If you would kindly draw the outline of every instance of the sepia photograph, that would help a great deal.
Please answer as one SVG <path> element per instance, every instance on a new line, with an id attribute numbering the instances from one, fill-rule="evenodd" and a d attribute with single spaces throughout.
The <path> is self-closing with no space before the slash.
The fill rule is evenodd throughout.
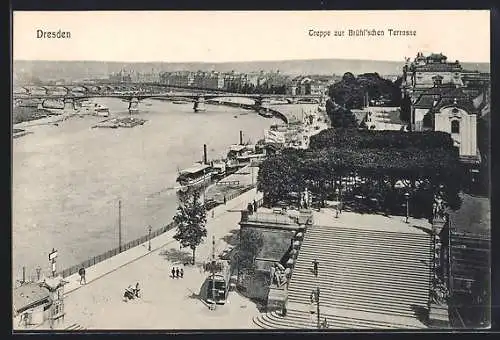
<path id="1" fill-rule="evenodd" d="M 157 11 L 12 11 L 11 163 L 12 223 L 12 329 L 14 333 L 149 330 L 170 332 L 195 330 L 290 331 L 295 330 L 347 331 L 491 329 L 490 125 L 491 113 L 490 10 L 264 11 Z"/>

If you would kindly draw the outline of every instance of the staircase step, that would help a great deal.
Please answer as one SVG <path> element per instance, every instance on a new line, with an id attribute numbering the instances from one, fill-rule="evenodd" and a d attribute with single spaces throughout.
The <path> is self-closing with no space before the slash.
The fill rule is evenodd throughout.
<path id="1" fill-rule="evenodd" d="M 324 287 L 320 287 L 320 298 L 330 299 L 345 298 L 359 298 L 364 301 L 368 302 L 375 301 L 381 301 L 384 305 L 386 302 L 392 305 L 397 304 L 403 304 L 420 303 L 427 304 L 429 294 L 428 290 L 420 294 L 404 295 L 404 293 L 374 291 L 369 289 L 351 289 L 343 287 L 339 289 L 328 289 Z M 299 297 L 305 299 L 304 303 L 310 303 L 310 293 L 317 288 L 312 286 L 308 290 L 305 286 L 304 289 L 293 288 L 289 290 L 289 296 Z"/>
<path id="2" fill-rule="evenodd" d="M 363 244 L 356 242 L 352 242 L 352 240 L 333 240 L 329 241 L 321 240 L 313 240 L 306 238 L 304 242 L 302 243 L 300 248 L 313 248 L 318 249 L 333 248 L 350 252 L 353 250 L 363 250 L 366 252 L 376 252 L 378 253 L 382 251 L 390 253 L 395 253 L 400 254 L 403 256 L 408 256 L 422 254 L 427 254 L 430 250 L 430 246 L 427 244 L 418 245 L 413 247 L 405 246 L 399 247 L 395 247 L 391 245 L 379 245 L 372 242 Z"/>
<path id="3" fill-rule="evenodd" d="M 359 266 L 366 265 L 367 267 L 384 269 L 390 267 L 396 270 L 401 270 L 409 268 L 412 268 L 416 270 L 428 270 L 429 264 L 424 263 L 421 261 L 425 261 L 429 262 L 430 258 L 429 257 L 409 260 L 403 259 L 395 259 L 390 257 L 386 258 L 377 258 L 376 256 L 364 258 L 358 255 L 360 257 L 350 256 L 348 257 L 349 254 L 341 253 L 340 254 L 334 253 L 327 254 L 323 252 L 313 252 L 305 251 L 299 253 L 295 267 L 299 268 L 304 262 L 304 266 L 312 267 L 312 261 L 316 260 L 320 261 L 319 266 L 326 267 L 321 263 L 325 263 L 329 266 L 333 267 L 339 264 L 347 263 L 353 266 Z"/>
<path id="4" fill-rule="evenodd" d="M 330 263 L 328 262 L 337 263 L 341 262 L 350 263 L 352 262 L 357 263 L 368 264 L 369 267 L 373 267 L 373 264 L 381 264 L 383 268 L 385 264 L 399 265 L 399 267 L 420 268 L 428 268 L 428 262 L 432 259 L 429 255 L 412 258 L 398 257 L 397 254 L 372 254 L 372 256 L 368 253 L 354 253 L 338 252 L 334 249 L 322 251 L 318 251 L 314 249 L 303 249 L 298 255 L 297 263 L 302 262 L 307 263 L 312 265 L 312 260 L 317 260 L 324 263 Z"/>
<path id="5" fill-rule="evenodd" d="M 333 233 L 342 234 L 363 234 L 370 235 L 375 238 L 378 236 L 383 235 L 388 238 L 393 237 L 404 239 L 414 239 L 419 240 L 423 239 L 430 238 L 430 235 L 426 233 L 410 233 L 395 231 L 368 229 L 347 227 L 343 227 L 338 225 L 333 226 L 329 226 L 313 225 L 307 229 L 307 232 L 320 232 L 326 234 Z"/>
<path id="6" fill-rule="evenodd" d="M 311 280 L 310 279 L 298 276 L 299 277 L 292 277 L 293 281 L 290 282 L 289 287 L 289 291 L 295 288 L 312 287 L 316 287 L 316 281 L 322 287 L 344 287 L 352 289 L 369 289 L 377 292 L 382 291 L 386 291 L 391 293 L 404 291 L 407 294 L 415 294 L 420 295 L 422 290 L 429 290 L 429 280 L 415 284 L 410 283 L 406 286 L 402 285 L 392 284 L 382 281 L 371 281 L 349 278 L 350 277 L 344 278 L 333 277 L 330 280 L 326 278 L 325 279 Z"/>
<path id="7" fill-rule="evenodd" d="M 362 319 L 351 317 L 346 317 L 338 315 L 333 315 L 326 313 L 320 311 L 320 316 L 326 317 L 330 324 L 331 328 L 337 328 L 334 326 L 338 323 L 342 323 L 346 325 L 351 329 L 355 328 L 359 328 L 358 326 L 365 328 L 383 328 L 387 329 L 394 328 L 392 329 L 409 328 L 421 328 L 414 325 L 413 326 L 402 324 L 394 324 L 377 320 Z M 310 317 L 307 312 L 295 310 L 287 310 L 287 316 L 284 318 L 276 312 L 269 313 L 277 318 L 287 319 L 290 315 L 295 319 L 301 318 L 305 318 L 309 319 Z"/>
<path id="8" fill-rule="evenodd" d="M 416 258 L 420 256 L 429 256 L 429 246 L 424 246 L 419 249 L 415 249 L 410 251 L 406 250 L 398 249 L 381 248 L 374 246 L 360 246 L 353 244 L 338 244 L 333 242 L 326 245 L 323 240 L 323 244 L 313 244 L 309 245 L 304 242 L 300 248 L 301 250 L 305 248 L 310 251 L 321 252 L 325 251 L 329 253 L 336 252 L 351 254 L 366 255 L 372 254 L 379 257 L 383 256 L 386 257 L 390 255 L 396 255 L 401 256 L 401 259 Z"/>
<path id="9" fill-rule="evenodd" d="M 261 328 L 266 329 L 301 329 L 292 323 L 288 324 L 283 323 L 277 323 L 264 317 L 265 314 L 262 314 L 254 318 L 254 323 L 256 318 L 258 320 L 258 324 Z"/>
<path id="10" fill-rule="evenodd" d="M 77 324 L 73 324 L 68 327 L 64 329 L 66 330 L 71 331 L 81 330 L 85 330 L 86 329 L 81 326 L 82 325 Z"/>
<path id="11" fill-rule="evenodd" d="M 358 304 L 371 307 L 375 306 L 393 309 L 401 309 L 408 310 L 410 305 L 418 305 L 427 306 L 428 296 L 410 298 L 399 296 L 382 295 L 374 297 L 374 296 L 366 293 L 354 292 L 348 292 L 324 291 L 321 292 L 320 300 L 329 308 L 339 302 L 347 302 L 351 304 Z M 289 297 L 290 301 L 299 301 L 304 304 L 310 303 L 310 294 L 295 291 L 294 294 Z"/>
<path id="12" fill-rule="evenodd" d="M 288 314 L 285 320 L 281 317 L 270 313 L 266 313 L 261 316 L 264 321 L 265 319 L 268 324 L 272 324 L 277 326 L 280 328 L 305 329 L 309 329 L 313 328 L 310 321 L 301 319 L 300 317 L 289 317 Z"/>
<path id="13" fill-rule="evenodd" d="M 375 301 L 370 303 L 366 302 L 360 302 L 359 299 L 345 298 L 336 297 L 331 299 L 320 299 L 320 303 L 331 308 L 341 308 L 366 312 L 383 314 L 386 315 L 394 315 L 415 318 L 415 313 L 411 308 L 411 304 L 403 305 L 391 305 L 381 304 L 380 301 Z M 288 301 L 305 304 L 304 300 L 290 297 Z M 427 304 L 422 303 L 420 304 L 413 303 L 413 305 L 423 308 L 427 308 Z"/>
<path id="14" fill-rule="evenodd" d="M 381 267 L 374 265 L 375 267 L 367 268 L 358 263 L 350 266 L 347 264 L 340 262 L 335 263 L 325 263 L 330 266 L 323 268 L 319 268 L 319 277 L 327 278 L 344 277 L 348 277 L 349 275 L 358 276 L 361 274 L 365 277 L 369 278 L 373 277 L 378 279 L 385 278 L 395 280 L 389 280 L 387 281 L 402 282 L 409 282 L 427 280 L 429 279 L 430 269 L 428 268 L 422 268 L 418 271 L 409 271 L 412 269 L 407 269 L 407 273 L 404 272 L 404 268 L 396 268 L 391 271 L 391 269 L 387 267 Z M 292 277 L 297 276 L 302 276 L 310 278 L 312 280 L 314 276 L 311 270 L 309 263 L 297 263 L 297 264 L 292 272 Z"/>
<path id="15" fill-rule="evenodd" d="M 266 320 L 266 325 L 273 325 L 275 329 L 316 329 L 316 322 L 311 322 L 310 316 L 305 313 L 303 315 L 289 316 L 289 314 L 285 317 L 280 316 L 273 313 L 269 313 L 267 314 L 263 314 L 261 318 Z M 335 320 L 335 327 L 330 327 L 333 329 L 348 329 L 352 328 L 352 322 L 351 324 L 344 322 Z M 332 326 L 333 322 L 330 318 L 329 321 L 330 325 Z"/>
<path id="16" fill-rule="evenodd" d="M 380 285 L 354 284 L 350 285 L 347 281 L 343 282 L 333 282 L 330 284 L 323 282 L 319 285 L 320 290 L 326 294 L 339 295 L 366 295 L 370 298 L 400 298 L 404 300 L 416 300 L 427 299 L 429 292 L 429 286 L 416 287 L 406 290 L 402 290 L 397 287 L 392 287 L 385 289 Z M 289 296 L 292 293 L 309 297 L 312 291 L 318 287 L 314 284 L 295 284 L 288 287 Z"/>
<path id="17" fill-rule="evenodd" d="M 320 263 L 319 276 L 336 275 L 341 271 L 347 273 L 351 272 L 353 273 L 362 272 L 368 276 L 382 277 L 389 276 L 399 278 L 415 278 L 415 279 L 428 277 L 430 272 L 430 266 L 425 267 L 421 266 L 417 267 L 412 263 L 399 267 L 390 267 L 389 264 L 373 263 L 372 267 L 363 267 L 367 265 L 358 260 L 348 263 L 340 260 L 327 262 L 322 260 Z M 303 273 L 313 277 L 313 274 L 311 270 L 312 265 L 310 264 L 315 257 L 313 257 L 303 262 L 301 257 L 294 267 L 292 272 L 292 276 L 296 273 Z"/>
<path id="18" fill-rule="evenodd" d="M 370 235 L 360 234 L 355 234 L 333 233 L 329 234 L 323 233 L 316 233 L 307 231 L 306 236 L 310 239 L 315 240 L 320 239 L 325 240 L 350 240 L 369 241 L 371 240 L 375 243 L 385 244 L 404 245 L 413 246 L 411 245 L 426 244 L 431 241 L 430 237 L 419 239 L 409 239 L 401 237 L 383 237 L 382 235 L 378 237 L 374 237 Z"/>
<path id="19" fill-rule="evenodd" d="M 377 320 L 371 320 L 340 316 L 338 315 L 332 315 L 322 312 L 320 315 L 321 319 L 326 318 L 330 327 L 328 329 L 420 329 L 425 327 L 419 327 L 415 325 L 395 324 Z M 288 310 L 286 317 L 281 316 L 278 312 L 273 312 L 262 314 L 257 317 L 260 321 L 265 320 L 266 327 L 274 326 L 273 329 L 316 329 L 316 322 L 311 322 L 311 318 L 309 313 L 303 311 L 293 310 Z"/>

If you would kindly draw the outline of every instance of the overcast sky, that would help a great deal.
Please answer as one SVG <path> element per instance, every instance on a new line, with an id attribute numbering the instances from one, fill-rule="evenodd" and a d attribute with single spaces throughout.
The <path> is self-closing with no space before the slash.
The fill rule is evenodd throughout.
<path id="1" fill-rule="evenodd" d="M 343 11 L 221 12 L 193 11 L 188 12 L 168 11 L 148 11 L 132 12 L 118 11 L 88 12 L 15 12 L 13 22 L 13 57 L 17 60 L 90 60 L 137 62 L 148 61 L 183 62 L 196 61 L 217 62 L 336 58 L 341 59 L 364 59 L 401 61 L 405 57 L 414 57 L 418 51 L 444 53 L 449 59 L 467 62 L 490 62 L 490 11 Z M 346 35 L 349 29 L 376 29 L 385 31 L 384 37 L 333 37 L 334 30 L 344 30 Z M 38 29 L 46 31 L 70 31 L 71 39 L 37 39 Z M 416 36 L 402 37 L 388 36 L 388 29 L 416 31 Z M 323 38 L 309 36 L 310 29 L 330 32 L 331 36 Z"/>

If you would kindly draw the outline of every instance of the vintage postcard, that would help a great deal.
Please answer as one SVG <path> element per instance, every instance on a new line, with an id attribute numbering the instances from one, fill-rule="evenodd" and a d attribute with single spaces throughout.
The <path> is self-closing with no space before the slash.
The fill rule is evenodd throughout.
<path id="1" fill-rule="evenodd" d="M 490 12 L 486 10 L 452 11 L 95 11 L 53 12 L 13 11 L 12 165 L 12 215 L 13 331 L 163 330 L 167 331 L 217 329 L 250 330 L 365 330 L 482 329 L 490 327 Z"/>

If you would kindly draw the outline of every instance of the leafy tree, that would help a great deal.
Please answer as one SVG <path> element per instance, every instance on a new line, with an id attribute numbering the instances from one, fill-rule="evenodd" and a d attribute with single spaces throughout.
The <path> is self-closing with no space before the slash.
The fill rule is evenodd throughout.
<path id="1" fill-rule="evenodd" d="M 238 249 L 238 259 L 240 268 L 253 269 L 255 259 L 259 252 L 262 248 L 264 243 L 264 239 L 262 233 L 256 230 L 249 228 L 244 228 L 240 230 L 240 243 Z"/>
<path id="2" fill-rule="evenodd" d="M 174 221 L 177 226 L 177 231 L 173 238 L 181 243 L 181 247 L 188 247 L 192 250 L 193 258 L 193 265 L 195 262 L 195 253 L 196 247 L 200 244 L 207 235 L 206 224 L 206 209 L 200 201 L 200 193 L 197 191 L 193 191 L 186 197 L 180 200 L 180 204 L 174 217 Z"/>

